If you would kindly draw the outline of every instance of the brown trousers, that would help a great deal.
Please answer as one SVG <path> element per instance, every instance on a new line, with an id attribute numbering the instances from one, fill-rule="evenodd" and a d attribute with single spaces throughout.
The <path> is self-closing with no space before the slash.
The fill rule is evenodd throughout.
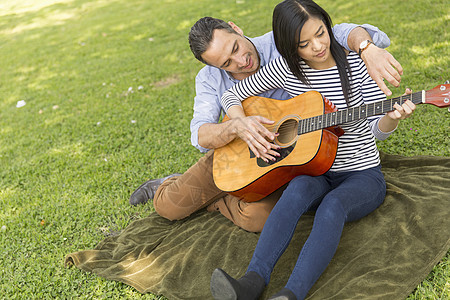
<path id="1" fill-rule="evenodd" d="M 236 197 L 228 194 L 218 189 L 213 180 L 212 168 L 213 164 L 213 151 L 211 150 L 183 174 L 178 177 L 172 177 L 164 181 L 158 189 L 154 197 L 153 202 L 156 212 L 160 215 L 170 220 L 177 220 L 182 219 L 201 209 L 206 207 L 208 211 L 218 211 L 236 225 L 250 232 L 260 232 L 270 212 L 281 195 L 284 188 L 278 190 L 260 201 L 248 203 L 240 200 Z"/>

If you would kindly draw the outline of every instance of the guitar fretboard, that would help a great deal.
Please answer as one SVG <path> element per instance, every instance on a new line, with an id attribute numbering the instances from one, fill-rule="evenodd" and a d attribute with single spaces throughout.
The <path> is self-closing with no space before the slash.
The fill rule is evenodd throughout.
<path id="1" fill-rule="evenodd" d="M 337 125 L 365 118 L 371 116 L 383 114 L 393 110 L 396 102 L 400 104 L 407 100 L 411 100 L 414 104 L 418 104 L 422 103 L 423 95 L 423 91 L 419 91 L 411 94 L 393 98 L 346 109 L 309 118 L 300 120 L 298 126 L 298 135 Z"/>

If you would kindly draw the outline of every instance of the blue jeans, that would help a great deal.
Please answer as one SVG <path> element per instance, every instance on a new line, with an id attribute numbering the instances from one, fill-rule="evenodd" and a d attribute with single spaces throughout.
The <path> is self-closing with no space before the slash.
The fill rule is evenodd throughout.
<path id="1" fill-rule="evenodd" d="M 259 239 L 247 272 L 252 271 L 256 272 L 265 279 L 267 285 L 270 280 L 270 276 L 276 263 L 287 247 L 293 235 L 300 217 L 309 210 L 316 209 L 312 230 L 302 249 L 292 273 L 285 287 L 295 293 L 298 299 L 304 299 L 310 289 L 326 268 L 333 257 L 339 243 L 345 222 L 358 220 L 376 209 L 384 200 L 386 192 L 386 186 L 380 166 L 361 171 L 343 172 L 333 172 L 329 171 L 323 175 L 314 177 L 304 175 L 294 178 L 290 183 L 268 217 Z"/>

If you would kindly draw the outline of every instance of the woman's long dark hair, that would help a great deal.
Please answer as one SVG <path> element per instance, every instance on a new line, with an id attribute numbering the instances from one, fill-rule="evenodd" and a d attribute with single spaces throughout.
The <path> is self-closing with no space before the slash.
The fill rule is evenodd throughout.
<path id="1" fill-rule="evenodd" d="M 323 21 L 328 31 L 330 38 L 330 48 L 331 54 L 335 60 L 339 74 L 344 96 L 348 106 L 349 104 L 349 96 L 351 93 L 349 75 L 351 78 L 351 70 L 346 55 L 345 50 L 339 45 L 334 37 L 332 30 L 332 22 L 330 17 L 327 12 L 314 2 L 310 0 L 285 0 L 276 6 L 273 13 L 273 21 L 272 25 L 273 29 L 275 43 L 277 48 L 281 55 L 286 61 L 292 73 L 303 83 L 310 85 L 310 83 L 299 63 L 300 58 L 297 51 L 299 44 L 301 31 L 306 21 L 312 18 L 317 18 Z"/>

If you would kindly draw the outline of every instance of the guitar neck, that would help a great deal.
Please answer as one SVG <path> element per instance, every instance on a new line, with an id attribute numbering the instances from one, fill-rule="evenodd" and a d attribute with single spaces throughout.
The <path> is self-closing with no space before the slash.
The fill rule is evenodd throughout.
<path id="1" fill-rule="evenodd" d="M 369 117 L 371 116 L 383 114 L 393 110 L 396 102 L 400 104 L 407 100 L 411 100 L 415 104 L 423 103 L 425 98 L 425 91 L 419 91 L 411 94 L 393 98 L 359 106 L 337 111 L 335 112 L 324 114 L 309 118 L 300 120 L 298 126 L 298 135 L 326 128 Z"/>

